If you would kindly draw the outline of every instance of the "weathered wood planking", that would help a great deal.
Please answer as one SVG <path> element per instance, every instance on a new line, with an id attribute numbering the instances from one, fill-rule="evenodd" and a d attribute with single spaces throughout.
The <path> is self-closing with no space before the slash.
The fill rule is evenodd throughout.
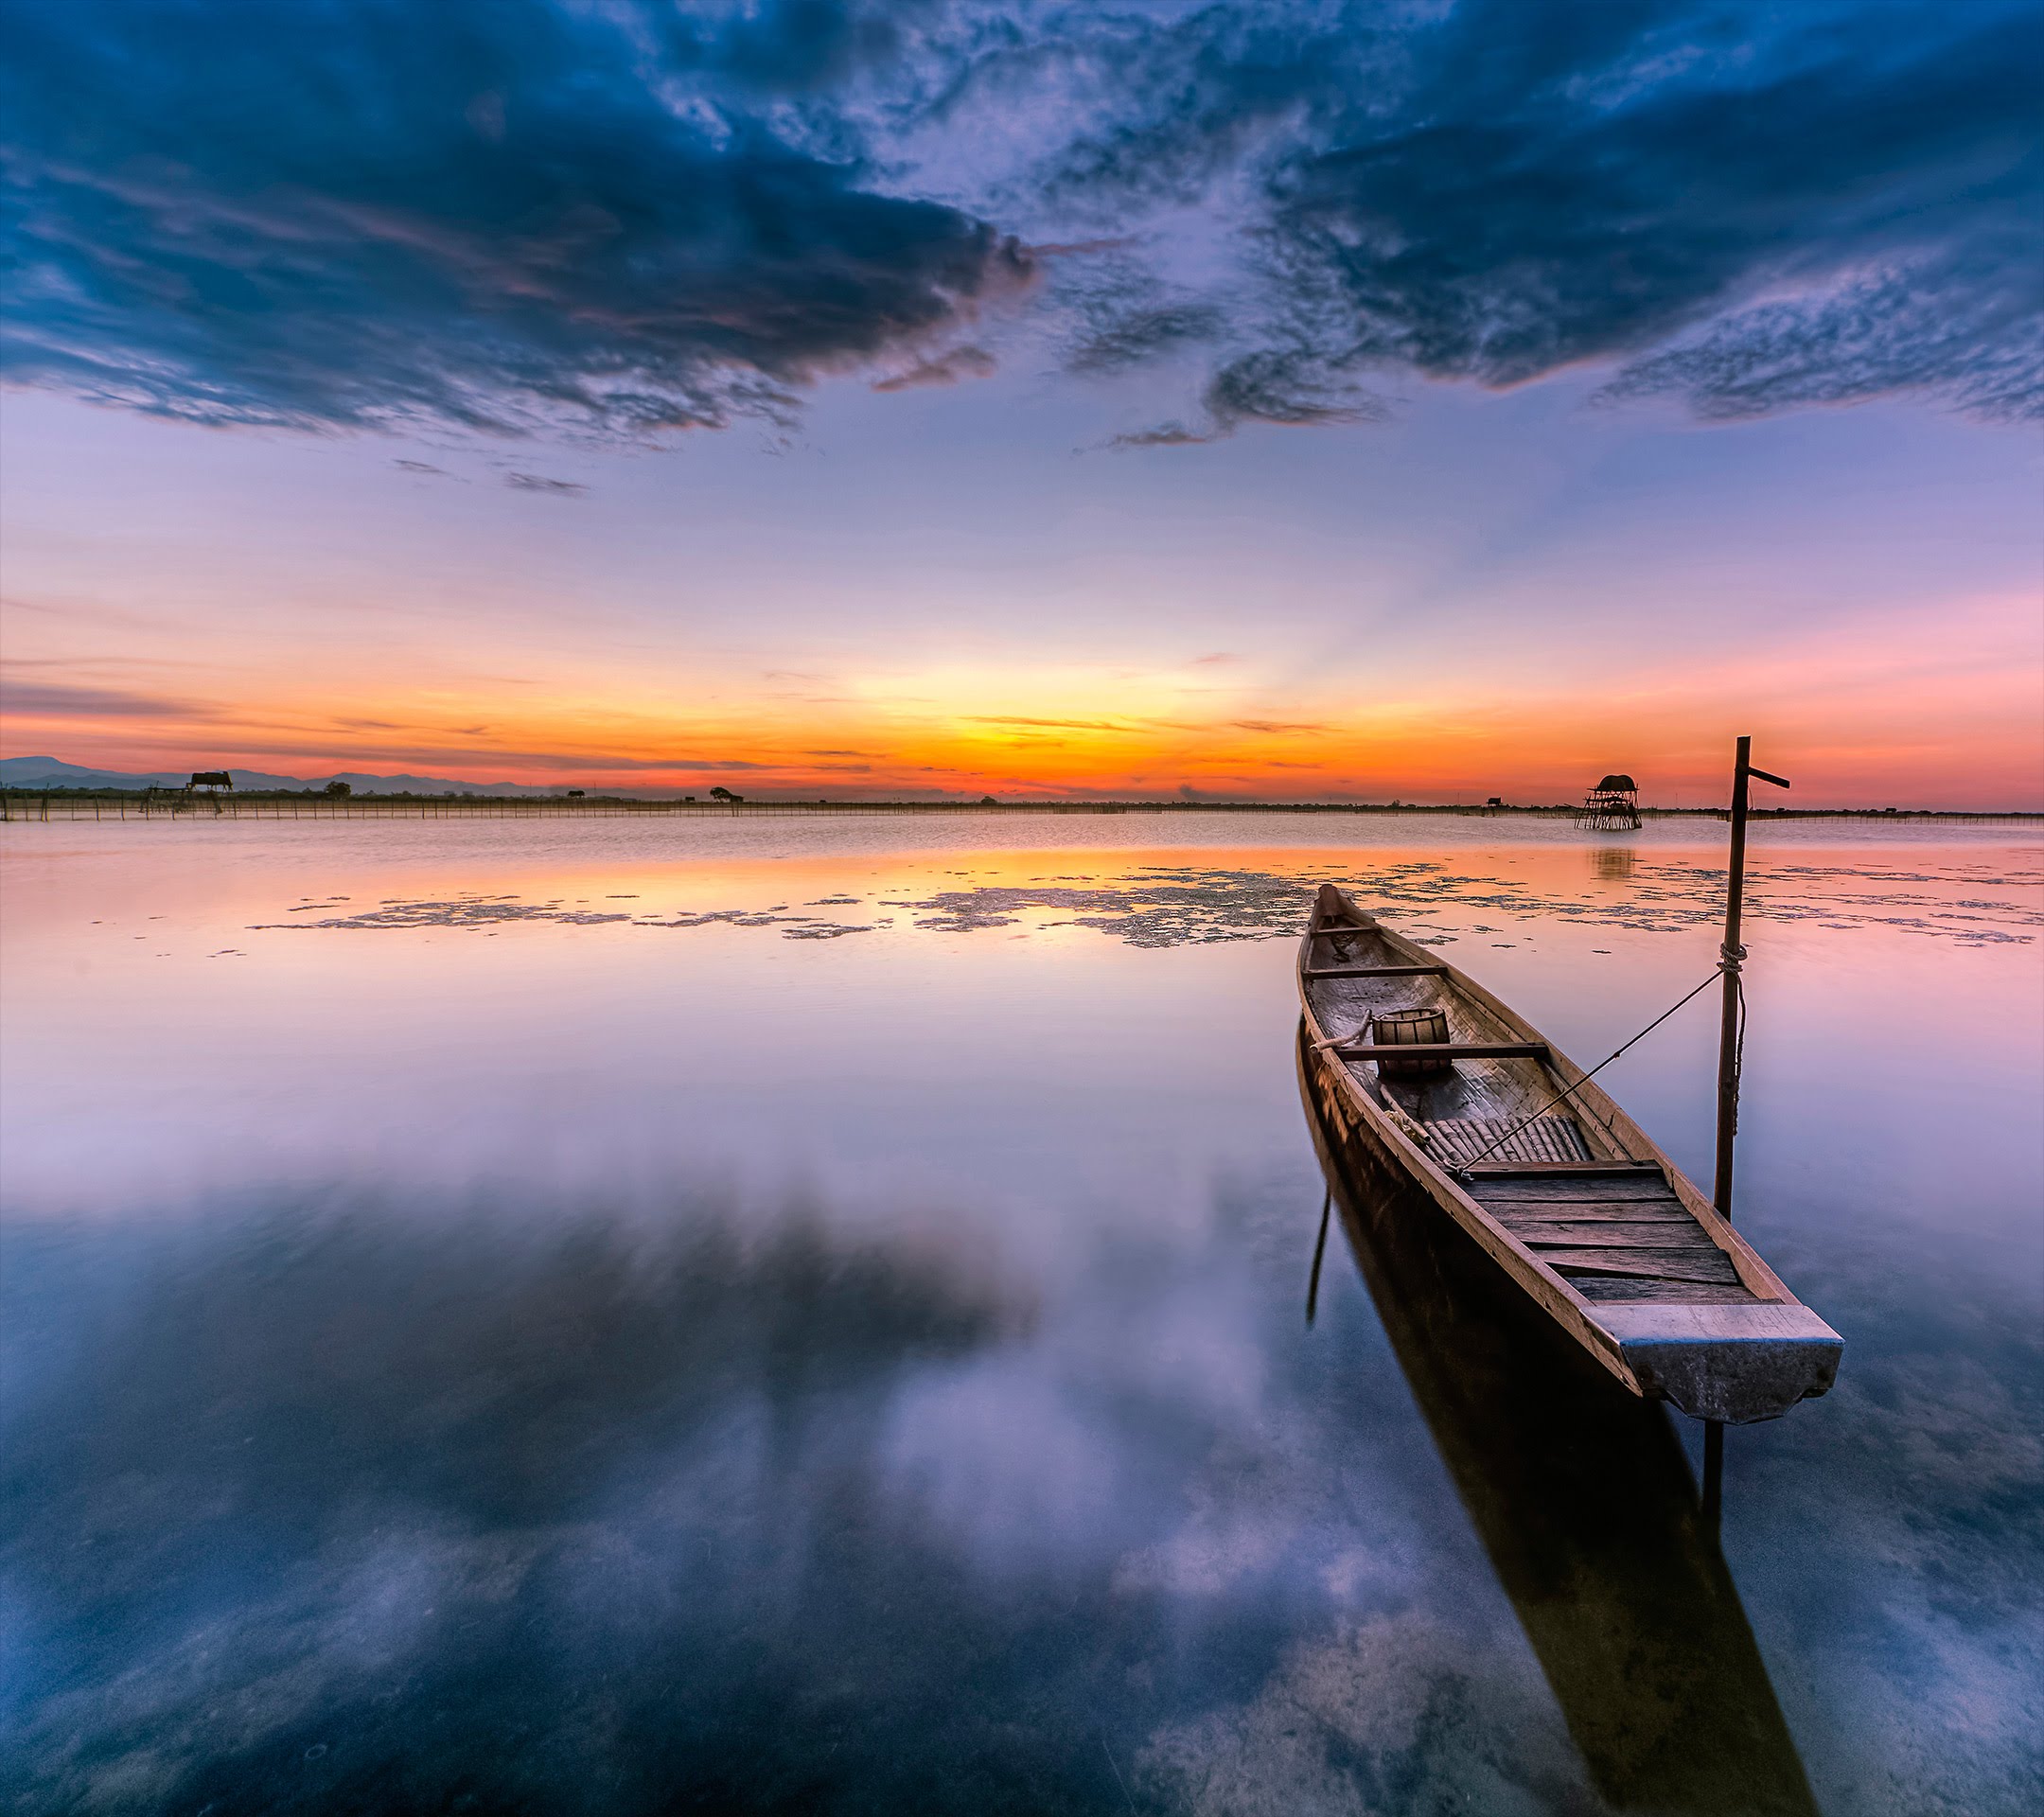
<path id="1" fill-rule="evenodd" d="M 1720 1284 L 1738 1284 L 1738 1277 L 1729 1258 L 1713 1247 L 1708 1254 L 1680 1255 L 1658 1251 L 1648 1252 L 1595 1248 L 1560 1247 L 1542 1250 L 1540 1260 L 1567 1276 L 1588 1273 L 1659 1277 L 1665 1279 Z"/>
<path id="2" fill-rule="evenodd" d="M 1696 1213 L 1673 1200 L 1630 1200 L 1611 1206 L 1557 1203 L 1501 1206 L 1485 1199 L 1477 1203 L 1509 1231 L 1524 1225 L 1684 1225 L 1700 1231 Z"/>
<path id="3" fill-rule="evenodd" d="M 1535 1251 L 1553 1246 L 1595 1247 L 1617 1249 L 1691 1250 L 1709 1255 L 1721 1254 L 1692 1218 L 1680 1221 L 1665 1220 L 1653 1223 L 1592 1223 L 1546 1221 L 1507 1226 Z"/>
<path id="4" fill-rule="evenodd" d="M 1392 1044 L 1373 1045 L 1343 1042 L 1334 1046 L 1334 1051 L 1345 1060 L 1361 1063 L 1388 1058 L 1403 1061 L 1544 1058 L 1547 1050 L 1544 1043 L 1510 1042 L 1468 1042 Z"/>
<path id="5" fill-rule="evenodd" d="M 1523 1162 L 1496 1159 L 1474 1164 L 1465 1171 L 1478 1180 L 1520 1177 L 1544 1179 L 1581 1177 L 1598 1178 L 1633 1176 L 1663 1177 L 1665 1164 L 1630 1158 L 1560 1162 Z"/>
<path id="6" fill-rule="evenodd" d="M 1697 1282 L 1677 1282 L 1660 1279 L 1588 1275 L 1577 1278 L 1576 1286 L 1593 1303 L 1648 1303 L 1672 1312 L 1687 1306 L 1716 1304 L 1747 1306 L 1760 1303 L 1744 1285 L 1727 1286 Z"/>
<path id="7" fill-rule="evenodd" d="M 1552 1163 L 1580 1162 L 1589 1156 L 1577 1127 L 1572 1117 L 1545 1115 L 1516 1119 L 1435 1118 L 1427 1122 L 1427 1146 L 1438 1163 L 1451 1172 L 1484 1159 Z"/>
<path id="8" fill-rule="evenodd" d="M 1831 1385 L 1841 1346 L 1608 1095 L 1508 1007 L 1457 969 L 1378 925 L 1331 885 L 1323 887 L 1299 956 L 1303 1055 L 1324 1117 L 1422 1189 L 1559 1327 L 1635 1392 L 1662 1396 L 1697 1418 L 1736 1422 L 1771 1418 Z M 1447 1064 L 1424 1074 L 1375 1073 L 1358 1034 L 1333 1037 L 1330 1028 L 1353 1022 L 1364 993 L 1318 971 L 1365 973 L 1385 981 L 1366 994 L 1373 1014 L 1413 1009 L 1444 1014 L 1450 1037 L 1445 1044 L 1383 1045 L 1381 1054 L 1408 1062 L 1434 1054 Z M 1536 1114 L 1579 1143 L 1589 1159 L 1519 1159 L 1520 1135 L 1503 1154 L 1485 1153 L 1478 1130 L 1512 1131 Z M 1738 1318 L 1771 1309 L 1791 1315 L 1789 1325 L 1749 1333 Z M 1686 1311 L 1732 1320 L 1702 1337 L 1674 1320 Z M 1336 944 L 1340 965 L 1313 963 L 1325 940 Z"/>
<path id="9" fill-rule="evenodd" d="M 1646 1177 L 1551 1180 L 1487 1180 L 1479 1177 L 1470 1180 L 1466 1191 L 1481 1204 L 1570 1202 L 1574 1203 L 1680 1202 L 1672 1187 L 1664 1179 Z"/>

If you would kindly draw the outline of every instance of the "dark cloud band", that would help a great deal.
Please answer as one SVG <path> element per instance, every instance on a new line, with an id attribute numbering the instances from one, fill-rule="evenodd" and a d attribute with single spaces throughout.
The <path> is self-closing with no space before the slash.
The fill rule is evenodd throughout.
<path id="1" fill-rule="evenodd" d="M 789 415 L 819 376 L 865 365 L 884 392 L 980 378 L 996 363 L 966 325 L 1045 273 L 1066 368 L 1097 382 L 1152 362 L 1202 362 L 1196 410 L 1121 443 L 1207 442 L 1251 424 L 1333 425 L 1383 415 L 1372 374 L 1508 385 L 1602 365 L 1608 401 L 1667 393 L 1718 419 L 1912 392 L 1987 418 L 2035 415 L 2044 388 L 2044 167 L 2033 99 L 2044 79 L 2044 11 L 2035 0 L 1976 0 L 1944 9 L 1883 0 L 1788 9 L 1753 0 L 1486 0 L 1021 10 L 978 0 L 783 0 L 724 12 L 649 0 L 444 0 L 427 9 L 386 0 L 21 0 L 0 81 L 0 204 L 12 296 L 3 350 L 14 379 L 198 421 L 330 428 L 431 419 L 495 432 L 563 428 L 626 437 Z"/>
<path id="2" fill-rule="evenodd" d="M 1069 363 L 1092 374 L 1207 348 L 1204 415 L 1119 438 L 1125 446 L 1213 440 L 1247 422 L 1337 423 L 1376 413 L 1351 387 L 1372 371 L 1508 387 L 1585 364 L 1616 371 L 1608 400 L 1667 392 L 1718 419 L 1912 391 L 1986 418 L 2036 415 L 2044 383 L 2044 166 L 2034 97 L 2044 87 L 2044 11 L 2032 0 L 1977 0 L 1950 9 L 1857 0 L 1801 9 L 1729 0 L 1463 0 L 1444 8 L 1224 6 L 1152 26 L 1133 55 L 1126 23 L 1062 15 L 1054 56 L 1000 48 L 980 61 L 975 78 L 989 93 L 1062 86 L 1106 96 L 1013 186 L 1117 222 L 1089 280 L 1052 264 L 1081 326 Z M 1185 264 L 1181 221 L 1221 211 L 1243 254 L 1169 291 L 1131 275 L 1146 221 L 1155 257 Z"/>
<path id="3" fill-rule="evenodd" d="M 659 8 L 560 9 L 537 0 L 447 0 L 427 9 L 378 0 L 279 6 L 136 0 L 32 1 L 15 12 L 5 84 L 7 239 L 15 292 L 5 353 L 12 376 L 159 413 L 211 422 L 349 427 L 422 416 L 497 432 L 560 423 L 627 434 L 727 423 L 739 414 L 784 414 L 813 375 L 947 328 L 991 291 L 1028 278 L 1028 256 L 991 227 L 949 206 L 876 193 L 854 158 L 829 160 L 793 148 L 740 106 L 679 91 L 710 60 L 702 44 L 648 40 Z"/>

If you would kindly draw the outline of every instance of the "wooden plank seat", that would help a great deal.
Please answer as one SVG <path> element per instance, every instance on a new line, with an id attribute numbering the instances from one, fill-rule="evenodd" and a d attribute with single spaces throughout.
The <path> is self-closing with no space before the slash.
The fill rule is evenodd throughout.
<path id="1" fill-rule="evenodd" d="M 1665 1252 L 1635 1253 L 1600 1249 L 1551 1248 L 1541 1251 L 1541 1259 L 1565 1276 L 1613 1275 L 1731 1285 L 1741 1284 L 1731 1258 L 1712 1245 L 1698 1254 L 1672 1257 Z"/>
<path id="2" fill-rule="evenodd" d="M 1529 1180 L 1613 1177 L 1646 1177 L 1665 1180 L 1665 1173 L 1659 1162 L 1625 1160 L 1588 1160 L 1577 1162 L 1545 1164 L 1509 1161 L 1493 1161 L 1476 1164 L 1465 1170 L 1473 1179 L 1524 1178 Z"/>
<path id="3" fill-rule="evenodd" d="M 1553 1179 L 1489 1179 L 1474 1174 L 1468 1183 L 1469 1193 L 1481 1205 L 1506 1207 L 1568 1205 L 1681 1204 L 1669 1183 L 1658 1176 L 1616 1176 Z"/>
<path id="4" fill-rule="evenodd" d="M 1694 1216 L 1676 1201 L 1507 1203 L 1478 1201 L 1506 1227 L 1517 1230 L 1521 1226 L 1537 1229 L 1553 1223 L 1647 1225 L 1656 1223 L 1695 1224 Z"/>
<path id="5" fill-rule="evenodd" d="M 1303 974 L 1309 979 L 1393 978 L 1433 976 L 1446 976 L 1446 965 L 1413 964 L 1409 965 L 1339 965 L 1310 967 Z"/>
<path id="6" fill-rule="evenodd" d="M 1593 1303 L 1652 1302 L 1670 1306 L 1715 1304 L 1762 1305 L 1766 1303 L 1743 1285 L 1613 1275 L 1567 1275 L 1571 1286 Z"/>
<path id="7" fill-rule="evenodd" d="M 1730 1257 L 1713 1248 L 1706 1254 L 1673 1254 L 1664 1251 L 1619 1252 L 1542 1248 L 1533 1252 L 1583 1297 L 1594 1301 L 1619 1298 L 1687 1303 L 1734 1300 L 1744 1303 L 1760 1303 L 1739 1277 Z"/>
<path id="8" fill-rule="evenodd" d="M 1549 1050 L 1545 1043 L 1521 1042 L 1452 1042 L 1336 1045 L 1332 1050 L 1345 1060 L 1366 1061 L 1384 1058 L 1406 1061 L 1517 1058 L 1544 1058 Z"/>
<path id="9" fill-rule="evenodd" d="M 1660 1251 L 1685 1250 L 1710 1254 L 1721 1253 L 1693 1219 L 1665 1218 L 1649 1223 L 1508 1221 L 1507 1226 L 1516 1238 L 1537 1253 L 1546 1247 L 1594 1247 L 1625 1250 L 1650 1249 Z"/>

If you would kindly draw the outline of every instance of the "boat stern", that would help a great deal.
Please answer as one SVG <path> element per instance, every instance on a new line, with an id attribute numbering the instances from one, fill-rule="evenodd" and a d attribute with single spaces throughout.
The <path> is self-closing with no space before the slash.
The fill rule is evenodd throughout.
<path id="1" fill-rule="evenodd" d="M 1594 1320 L 1612 1340 L 1643 1394 L 1665 1399 L 1683 1413 L 1702 1420 L 1740 1424 L 1778 1418 L 1800 1401 L 1825 1393 L 1836 1379 L 1842 1350 L 1842 1338 L 1808 1308 L 1797 1303 L 1718 1304 L 1637 1303 L 1596 1307 Z"/>

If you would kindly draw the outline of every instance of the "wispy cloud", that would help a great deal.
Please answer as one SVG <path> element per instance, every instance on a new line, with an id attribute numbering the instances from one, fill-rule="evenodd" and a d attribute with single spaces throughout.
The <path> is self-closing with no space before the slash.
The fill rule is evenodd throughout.
<path id="1" fill-rule="evenodd" d="M 765 760 L 708 756 L 692 752 L 651 756 L 601 751 L 463 746 L 438 742 L 430 734 L 413 741 L 350 741 L 340 747 L 314 737 L 291 738 L 270 732 L 256 738 L 238 732 L 232 735 L 232 755 L 326 765 L 377 763 L 470 770 L 500 769 L 539 773 L 544 776 L 709 772 L 754 773 L 803 767 Z"/>
<path id="2" fill-rule="evenodd" d="M 871 389 L 883 394 L 927 386 L 950 386 L 969 379 L 990 377 L 998 367 L 995 357 L 978 345 L 964 345 L 927 359 L 921 359 L 906 369 L 873 381 Z"/>
<path id="3" fill-rule="evenodd" d="M 1113 720 L 1044 717 L 1021 715 L 963 715 L 965 723 L 1027 728 L 1108 732 L 1124 732 L 1132 729 L 1127 723 Z"/>
<path id="4" fill-rule="evenodd" d="M 218 708 L 178 697 L 140 693 L 120 688 L 44 682 L 9 676 L 0 677 L 0 712 L 22 718 L 92 718 L 208 721 L 220 717 Z"/>
<path id="5" fill-rule="evenodd" d="M 1172 418 L 1146 429 L 1118 433 L 1106 446 L 1116 449 L 1200 446 L 1220 438 L 1213 428 L 1189 425 Z"/>

